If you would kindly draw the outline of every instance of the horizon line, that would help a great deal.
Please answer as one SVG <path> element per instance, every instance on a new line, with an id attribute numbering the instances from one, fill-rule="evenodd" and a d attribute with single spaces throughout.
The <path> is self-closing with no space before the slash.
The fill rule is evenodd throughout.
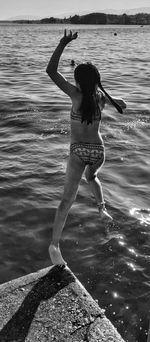
<path id="1" fill-rule="evenodd" d="M 63 13 L 55 14 L 50 15 L 50 17 L 58 18 L 60 19 L 64 19 L 67 15 L 70 16 L 78 15 L 80 16 L 93 13 L 100 13 L 116 15 L 123 14 L 128 14 L 124 11 L 132 11 L 148 9 L 150 10 L 150 5 L 149 7 L 143 6 L 145 7 L 139 7 L 122 9 L 118 9 L 112 8 L 114 9 L 108 8 L 110 9 L 95 10 L 93 11 L 87 10 L 75 13 L 75 11 L 71 12 L 67 12 Z M 6 21 L 21 20 L 22 17 L 22 20 L 39 20 L 46 18 L 50 18 L 49 17 L 45 15 L 45 16 L 26 14 L 20 14 L 15 16 L 13 16 L 6 19 L 0 19 L 0 21 Z M 136 12 L 138 13 L 134 13 L 134 15 L 140 13 L 149 14 L 150 12 L 140 12 Z M 107 12 L 114 11 L 119 13 L 112 13 L 114 12 L 108 13 Z M 17 18 L 19 19 L 14 19 Z M 24 19 L 23 18 L 24 16 Z"/>

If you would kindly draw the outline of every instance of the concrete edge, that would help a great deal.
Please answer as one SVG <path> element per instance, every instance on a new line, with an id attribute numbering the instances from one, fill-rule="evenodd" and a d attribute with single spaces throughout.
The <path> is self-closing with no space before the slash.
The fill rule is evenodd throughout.
<path id="1" fill-rule="evenodd" d="M 38 280 L 40 278 L 46 275 L 54 266 L 50 266 L 50 267 L 45 268 L 35 272 L 29 274 L 18 278 L 16 279 L 14 279 L 2 284 L 0 284 L 0 296 L 6 294 L 6 295 L 13 290 L 17 289 L 18 288 L 26 285 L 31 284 Z"/>
<path id="2" fill-rule="evenodd" d="M 124 342 L 124 341 L 111 322 L 107 318 L 104 313 L 104 311 L 92 297 L 89 293 L 69 268 L 66 266 L 62 268 L 66 271 L 67 275 L 70 279 L 70 283 L 66 287 L 66 292 L 67 288 L 71 291 L 73 296 L 72 298 L 76 297 L 82 304 L 82 308 L 85 308 L 87 301 L 89 305 L 88 314 L 89 316 L 92 308 L 92 313 L 93 317 L 91 322 L 88 322 L 88 333 L 89 337 L 87 340 L 90 342 L 95 342 L 110 341 L 111 335 L 112 337 L 111 341 L 116 342 Z M 4 304 L 7 300 L 7 296 L 9 298 L 14 291 L 19 290 L 16 295 L 18 296 L 20 291 L 24 290 L 27 285 L 27 288 L 35 286 L 42 277 L 47 276 L 47 273 L 52 270 L 56 266 L 51 266 L 46 268 L 19 278 L 5 283 L 0 285 L 0 296 Z M 61 306 L 64 310 L 63 303 L 63 292 L 60 291 L 59 295 L 61 298 Z M 79 339 L 74 340 L 73 338 L 65 341 L 75 341 L 77 342 L 82 340 L 80 335 Z M 73 303 L 73 311 L 77 310 L 76 315 L 78 318 L 78 311 Z M 36 340 L 28 338 L 27 341 L 36 341 Z M 79 329 L 77 326 L 77 331 L 79 334 Z M 49 339 L 46 339 L 42 341 L 49 341 Z M 85 329 L 84 324 L 81 328 Z M 3 341 L 5 342 L 8 341 L 4 339 Z M 15 339 L 15 341 L 20 341 L 20 339 L 18 340 Z M 42 311 L 42 315 L 45 313 Z M 64 342 L 64 339 L 60 340 Z M 46 306 L 46 303 L 43 305 Z"/>

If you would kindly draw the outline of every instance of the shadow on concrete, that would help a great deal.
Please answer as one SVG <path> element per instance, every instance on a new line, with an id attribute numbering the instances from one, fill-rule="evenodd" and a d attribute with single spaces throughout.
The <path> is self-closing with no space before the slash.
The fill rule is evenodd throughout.
<path id="1" fill-rule="evenodd" d="M 28 334 L 29 329 L 35 314 L 37 310 L 40 303 L 54 296 L 63 288 L 70 284 L 70 283 L 75 281 L 75 278 L 73 276 L 65 266 L 55 266 L 44 276 L 40 278 L 27 295 L 23 301 L 21 305 L 17 311 L 7 323 L 3 328 L 0 333 L 0 342 L 24 342 Z"/>

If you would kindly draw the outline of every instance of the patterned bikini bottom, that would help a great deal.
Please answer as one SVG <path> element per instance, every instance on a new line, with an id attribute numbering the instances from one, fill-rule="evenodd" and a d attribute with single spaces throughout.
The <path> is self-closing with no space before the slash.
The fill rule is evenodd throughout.
<path id="1" fill-rule="evenodd" d="M 91 165 L 98 164 L 99 167 L 103 164 L 104 160 L 104 154 L 105 156 L 104 149 L 104 145 L 100 144 L 92 143 L 87 143 L 81 142 L 83 143 L 72 143 L 70 147 L 70 153 L 72 153 L 78 156 L 85 164 L 86 165 Z"/>

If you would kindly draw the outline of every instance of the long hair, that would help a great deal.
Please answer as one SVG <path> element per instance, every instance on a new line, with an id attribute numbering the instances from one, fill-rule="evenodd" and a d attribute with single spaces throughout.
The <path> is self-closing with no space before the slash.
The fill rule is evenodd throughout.
<path id="1" fill-rule="evenodd" d="M 82 114 L 81 122 L 87 121 L 87 124 L 92 123 L 96 112 L 96 102 L 95 95 L 96 85 L 100 88 L 110 101 L 121 114 L 122 112 L 122 108 L 112 99 L 110 95 L 106 92 L 101 83 L 100 74 L 98 70 L 93 64 L 89 63 L 82 63 L 84 64 L 79 64 L 76 68 L 74 72 L 74 76 L 75 80 L 80 86 L 83 95 L 81 104 L 80 109 L 80 110 Z"/>

